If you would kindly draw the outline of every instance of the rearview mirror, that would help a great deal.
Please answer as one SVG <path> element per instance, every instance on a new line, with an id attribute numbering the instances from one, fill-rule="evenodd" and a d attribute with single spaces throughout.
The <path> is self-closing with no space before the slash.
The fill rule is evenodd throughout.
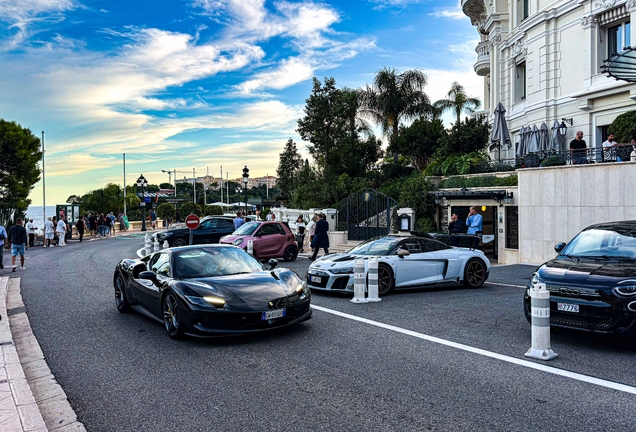
<path id="1" fill-rule="evenodd" d="M 399 249 L 397 253 L 398 257 L 402 258 L 411 254 L 410 253 L 408 250 L 404 249 Z"/>
<path id="2" fill-rule="evenodd" d="M 560 253 L 565 247 L 566 245 L 567 244 L 562 242 L 555 245 L 554 250 L 558 253 Z"/>
<path id="3" fill-rule="evenodd" d="M 139 277 L 140 279 L 153 281 L 153 282 L 157 280 L 156 275 L 154 272 L 150 271 L 144 271 L 139 273 Z"/>
<path id="4" fill-rule="evenodd" d="M 275 259 L 271 259 L 268 261 L 269 269 L 271 270 L 278 266 L 279 262 L 279 261 Z"/>

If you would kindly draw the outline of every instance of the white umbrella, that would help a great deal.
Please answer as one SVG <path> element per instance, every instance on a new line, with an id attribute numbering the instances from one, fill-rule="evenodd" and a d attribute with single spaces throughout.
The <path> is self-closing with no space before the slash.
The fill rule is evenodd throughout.
<path id="1" fill-rule="evenodd" d="M 550 138 L 550 136 L 548 128 L 545 122 L 544 121 L 541 125 L 539 132 L 539 147 L 540 151 L 544 152 L 549 150 Z"/>
<path id="2" fill-rule="evenodd" d="M 506 144 L 509 149 L 511 146 L 511 141 L 509 131 L 505 119 L 505 114 L 506 110 L 501 102 L 499 102 L 494 112 L 494 118 L 492 131 L 490 141 L 489 151 L 491 151 L 498 147 L 500 152 L 502 146 Z"/>
<path id="3" fill-rule="evenodd" d="M 539 131 L 536 125 L 535 124 L 532 128 L 527 145 L 527 153 L 534 153 L 539 151 Z"/>

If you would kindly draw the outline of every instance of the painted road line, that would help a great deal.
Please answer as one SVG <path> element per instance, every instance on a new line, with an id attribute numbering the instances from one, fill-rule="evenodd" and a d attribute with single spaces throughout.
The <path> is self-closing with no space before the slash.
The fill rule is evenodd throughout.
<path id="1" fill-rule="evenodd" d="M 144 258 L 145 256 L 144 251 L 145 253 L 145 248 L 142 248 L 138 250 L 137 249 L 136 253 L 139 258 Z"/>
<path id="2" fill-rule="evenodd" d="M 505 286 L 507 287 L 526 288 L 526 286 L 522 285 L 507 284 L 503 283 L 491 282 L 488 281 L 484 283 L 487 285 Z"/>
<path id="3" fill-rule="evenodd" d="M 631 386 L 586 375 L 568 371 L 500 354 L 458 343 L 417 332 L 386 324 L 312 304 L 312 309 L 328 313 L 345 318 L 374 326 L 439 344 L 472 353 L 495 359 L 513 364 L 580 381 L 623 392 L 636 395 L 636 387 Z"/>

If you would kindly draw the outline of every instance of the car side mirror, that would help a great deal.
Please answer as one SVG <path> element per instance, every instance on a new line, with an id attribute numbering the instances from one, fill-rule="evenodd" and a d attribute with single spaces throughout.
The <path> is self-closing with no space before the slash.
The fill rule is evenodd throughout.
<path id="1" fill-rule="evenodd" d="M 139 278 L 145 280 L 149 280 L 153 282 L 157 281 L 157 278 L 155 273 L 151 271 L 144 271 L 139 273 Z"/>
<path id="2" fill-rule="evenodd" d="M 278 260 L 272 258 L 268 261 L 269 269 L 272 270 L 276 267 L 278 266 L 279 262 Z"/>
<path id="3" fill-rule="evenodd" d="M 399 249 L 397 253 L 398 257 L 402 258 L 411 254 L 410 253 L 408 250 L 404 249 Z"/>
<path id="4" fill-rule="evenodd" d="M 566 244 L 567 243 L 560 242 L 562 243 L 559 243 L 554 246 L 554 250 L 558 253 L 559 253 L 565 248 Z"/>

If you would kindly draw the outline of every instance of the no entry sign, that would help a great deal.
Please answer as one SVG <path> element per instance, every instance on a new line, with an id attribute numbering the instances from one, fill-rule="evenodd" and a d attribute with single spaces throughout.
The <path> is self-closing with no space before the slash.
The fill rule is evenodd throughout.
<path id="1" fill-rule="evenodd" d="M 200 220 L 198 216 L 194 214 L 191 214 L 186 217 L 185 222 L 186 226 L 190 229 L 195 229 L 199 226 L 200 222 Z"/>

